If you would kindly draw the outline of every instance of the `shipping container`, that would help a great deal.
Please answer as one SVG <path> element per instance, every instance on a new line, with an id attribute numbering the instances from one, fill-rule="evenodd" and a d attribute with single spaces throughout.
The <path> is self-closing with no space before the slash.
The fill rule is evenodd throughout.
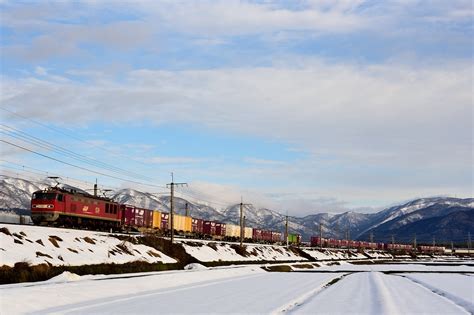
<path id="1" fill-rule="evenodd" d="M 216 234 L 216 222 L 212 221 L 204 221 L 203 224 L 203 234 L 213 236 Z"/>
<path id="2" fill-rule="evenodd" d="M 125 225 L 133 227 L 142 226 L 143 224 L 143 212 L 139 213 L 138 209 L 136 207 L 130 206 L 125 206 Z"/>
<path id="3" fill-rule="evenodd" d="M 192 218 L 191 222 L 192 224 L 191 229 L 193 233 L 198 234 L 203 234 L 203 220 L 201 219 L 196 218 Z"/>
<path id="4" fill-rule="evenodd" d="M 292 244 L 299 244 L 301 241 L 301 236 L 298 234 L 288 234 L 288 242 Z"/>
<path id="5" fill-rule="evenodd" d="M 164 231 L 169 230 L 170 226 L 169 225 L 169 213 L 163 212 L 161 212 L 161 227 L 162 231 Z"/>
<path id="6" fill-rule="evenodd" d="M 247 239 L 252 239 L 253 235 L 253 228 L 249 227 L 245 227 L 244 230 L 244 238 Z"/>
<path id="7" fill-rule="evenodd" d="M 191 233 L 192 231 L 192 218 L 189 216 L 185 216 L 184 219 L 185 217 L 184 221 L 185 219 L 184 226 L 184 230 L 182 230 L 186 233 Z"/>
<path id="8" fill-rule="evenodd" d="M 325 246 L 323 247 L 327 246 L 326 243 L 326 239 L 322 238 L 322 239 L 318 236 L 312 236 L 310 240 L 311 244 L 311 246 L 316 247 Z"/>
<path id="9" fill-rule="evenodd" d="M 260 229 L 253 228 L 253 231 L 252 238 L 254 241 L 258 241 L 262 240 L 262 230 Z"/>
<path id="10" fill-rule="evenodd" d="M 181 215 L 174 214 L 173 217 L 173 227 L 175 231 L 184 231 L 185 227 L 185 217 Z"/>
<path id="11" fill-rule="evenodd" d="M 144 223 L 143 227 L 149 229 L 151 229 L 153 225 L 153 210 L 148 209 L 144 209 L 145 213 L 144 214 Z"/>
<path id="12" fill-rule="evenodd" d="M 272 231 L 271 234 L 271 238 L 272 242 L 281 242 L 282 237 L 282 233 L 278 232 L 276 232 Z"/>
<path id="13" fill-rule="evenodd" d="M 271 242 L 272 240 L 272 235 L 271 233 L 273 232 L 266 230 L 262 230 L 261 235 L 261 239 L 266 242 Z"/>
<path id="14" fill-rule="evenodd" d="M 227 237 L 240 238 L 240 226 L 232 224 L 227 224 L 226 227 L 226 232 L 225 234 Z"/>
<path id="15" fill-rule="evenodd" d="M 155 229 L 160 229 L 161 227 L 161 212 L 156 210 L 154 211 L 153 212 L 153 221 L 152 228 Z"/>
<path id="16" fill-rule="evenodd" d="M 226 224 L 224 223 L 220 223 L 216 222 L 215 229 L 215 234 L 218 236 L 224 237 L 226 232 Z"/>

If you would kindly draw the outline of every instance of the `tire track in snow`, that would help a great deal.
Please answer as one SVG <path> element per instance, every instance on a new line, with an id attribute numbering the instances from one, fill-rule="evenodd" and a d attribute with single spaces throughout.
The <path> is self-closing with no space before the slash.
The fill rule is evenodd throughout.
<path id="1" fill-rule="evenodd" d="M 300 306 L 335 283 L 336 283 L 344 279 L 344 278 L 351 273 L 347 273 L 342 275 L 338 277 L 333 278 L 306 293 L 291 301 L 279 307 L 270 313 L 274 315 L 282 314 L 293 311 L 296 308 Z"/>
<path id="2" fill-rule="evenodd" d="M 287 310 L 291 313 L 312 314 L 316 313 L 327 314 L 349 314 L 353 313 L 362 314 L 372 314 L 376 315 L 385 314 L 412 314 L 416 313 L 435 314 L 460 314 L 469 313 L 463 308 L 455 304 L 448 300 L 437 295 L 425 288 L 416 284 L 409 280 L 395 275 L 386 275 L 380 272 L 366 272 L 351 274 L 344 279 L 306 299 L 303 304 L 296 305 L 291 309 Z"/>
<path id="3" fill-rule="evenodd" d="M 399 276 L 407 279 L 413 282 L 418 285 L 423 287 L 440 296 L 461 307 L 471 314 L 474 314 L 474 304 L 472 301 L 470 302 L 456 296 L 444 290 L 438 288 L 434 286 L 420 280 L 416 279 L 413 278 L 407 275 L 399 275 Z"/>

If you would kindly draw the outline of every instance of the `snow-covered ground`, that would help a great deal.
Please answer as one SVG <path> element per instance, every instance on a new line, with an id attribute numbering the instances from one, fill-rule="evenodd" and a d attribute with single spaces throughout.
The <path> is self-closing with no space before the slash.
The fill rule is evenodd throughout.
<path id="1" fill-rule="evenodd" d="M 0 232 L 0 265 L 12 266 L 17 262 L 25 261 L 33 265 L 48 263 L 52 265 L 77 265 L 111 263 L 124 263 L 136 261 L 172 263 L 176 262 L 176 260 L 151 247 L 124 242 L 105 233 L 67 229 L 56 229 L 34 226 L 12 225 L 0 224 L 0 228 L 4 232 Z"/>
<path id="2" fill-rule="evenodd" d="M 308 248 L 302 248 L 303 251 L 311 256 L 317 260 L 344 260 L 348 259 L 355 260 L 364 259 L 368 259 L 367 256 L 355 250 L 328 249 Z M 392 257 L 390 254 L 377 251 L 370 251 L 368 255 L 370 258 L 377 259 L 391 259 Z"/>
<path id="3" fill-rule="evenodd" d="M 113 263 L 117 264 L 138 261 L 153 263 L 159 262 L 166 263 L 176 263 L 175 259 L 156 249 L 151 247 L 121 240 L 108 233 L 78 230 L 19 225 L 0 224 L 0 265 L 12 266 L 18 262 L 27 262 L 33 265 L 47 263 L 54 266 L 65 265 L 75 265 Z M 296 254 L 292 250 L 285 247 L 260 244 L 245 244 L 245 252 L 236 251 L 238 244 L 211 241 L 180 239 L 176 239 L 176 243 L 181 243 L 187 253 L 202 262 L 235 261 L 301 261 L 307 259 Z M 133 238 L 138 236 L 129 236 Z"/>
<path id="4" fill-rule="evenodd" d="M 220 242 L 192 241 L 177 240 L 181 242 L 186 252 L 200 261 L 204 262 L 217 261 L 298 261 L 307 260 L 307 259 L 296 254 L 284 246 L 279 246 L 259 244 L 245 244 L 245 254 L 243 255 L 236 252 L 235 248 L 238 244 L 237 243 L 233 244 Z"/>
<path id="5" fill-rule="evenodd" d="M 468 314 L 473 311 L 473 296 L 474 280 L 472 267 L 464 267 L 461 271 L 459 266 L 424 266 L 424 271 L 436 272 L 437 268 L 446 268 L 455 274 L 425 273 L 404 273 L 421 265 L 384 265 L 400 272 L 396 274 L 385 274 L 379 271 L 350 272 L 349 263 L 345 262 L 341 265 L 316 268 L 311 272 L 267 273 L 258 266 L 237 266 L 214 268 L 192 265 L 189 270 L 107 276 L 79 276 L 67 273 L 45 282 L 8 285 L 0 286 L 0 314 L 48 313 L 65 314 L 101 314 L 202 313 L 279 314 L 286 313 L 309 314 L 409 314 L 419 313 L 432 314 Z M 319 270 L 327 272 L 313 272 Z"/>
<path id="6" fill-rule="evenodd" d="M 294 309 L 294 313 L 309 314 L 313 313 L 330 314 L 420 314 L 469 314 L 470 310 L 458 305 L 456 301 L 437 294 L 426 288 L 406 278 L 396 275 L 389 275 L 378 272 L 364 272 L 351 274 L 319 294 L 309 299 Z M 472 277 L 464 276 L 470 280 L 473 286 Z"/>

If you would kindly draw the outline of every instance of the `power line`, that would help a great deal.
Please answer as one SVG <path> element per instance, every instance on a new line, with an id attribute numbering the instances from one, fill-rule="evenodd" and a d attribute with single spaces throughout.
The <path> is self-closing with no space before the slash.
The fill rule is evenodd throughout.
<path id="1" fill-rule="evenodd" d="M 8 144 L 34 154 L 41 156 L 54 161 L 70 166 L 83 170 L 93 173 L 111 178 L 120 180 L 145 186 L 162 188 L 165 186 L 154 185 L 127 179 L 112 175 L 111 175 L 93 170 L 80 166 L 67 162 L 61 160 L 41 153 L 24 147 L 4 140 L 0 139 L 1 142 Z"/>
<path id="2" fill-rule="evenodd" d="M 125 158 L 128 160 L 150 167 L 150 165 L 137 160 L 132 159 L 128 156 L 113 151 L 97 145 L 92 144 L 89 142 L 77 136 L 67 133 L 66 133 L 61 130 L 48 125 L 42 123 L 25 116 L 12 111 L 5 108 L 0 107 L 0 109 L 18 117 L 24 120 L 26 120 L 42 127 L 53 131 L 59 134 L 66 136 L 75 140 L 83 143 L 91 147 L 96 148 L 109 153 L 115 156 L 120 156 Z M 70 129 L 66 128 L 65 129 L 72 133 L 75 132 Z"/>
<path id="3" fill-rule="evenodd" d="M 139 177 L 146 180 L 152 180 L 149 177 L 136 173 L 114 166 L 108 164 L 98 160 L 76 153 L 68 149 L 64 148 L 60 146 L 31 135 L 27 133 L 12 127 L 0 123 L 1 128 L 10 130 L 2 131 L 2 133 L 6 134 L 11 137 L 18 139 L 43 148 L 47 150 L 51 150 L 64 156 L 65 155 L 71 158 L 76 160 L 96 167 L 103 168 L 116 173 L 121 173 L 127 176 L 134 177 Z"/>
<path id="4" fill-rule="evenodd" d="M 3 164 L 0 164 L 0 167 L 7 168 L 18 171 L 26 173 L 34 174 L 40 176 L 45 176 L 55 175 L 59 176 L 67 182 L 73 182 L 78 183 L 82 185 L 86 185 L 91 186 L 94 184 L 91 182 L 85 181 L 74 178 L 69 176 L 65 177 L 61 174 L 56 173 L 38 169 L 26 166 L 12 162 L 0 159 L 0 161 L 7 163 L 8 163 L 22 167 L 22 169 L 18 168 L 14 168 L 14 167 Z M 114 186 L 106 185 L 101 185 L 101 187 L 108 188 L 112 188 L 116 190 L 120 189 L 119 188 Z M 35 172 L 26 170 L 24 168 L 35 170 L 40 172 Z"/>

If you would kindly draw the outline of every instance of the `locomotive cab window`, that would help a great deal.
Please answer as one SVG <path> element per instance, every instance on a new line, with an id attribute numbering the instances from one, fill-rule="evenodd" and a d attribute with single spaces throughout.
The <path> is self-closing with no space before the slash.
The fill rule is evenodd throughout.
<path id="1" fill-rule="evenodd" d="M 64 196 L 62 194 L 58 194 L 57 196 L 57 200 L 59 201 L 63 201 L 64 199 L 63 200 Z"/>
<path id="2" fill-rule="evenodd" d="M 56 194 L 54 193 L 44 193 L 38 192 L 40 193 L 34 193 L 33 195 L 33 199 L 40 200 L 52 200 L 56 199 Z"/>
<path id="3" fill-rule="evenodd" d="M 109 205 L 107 202 L 105 205 L 105 213 L 109 213 Z"/>

